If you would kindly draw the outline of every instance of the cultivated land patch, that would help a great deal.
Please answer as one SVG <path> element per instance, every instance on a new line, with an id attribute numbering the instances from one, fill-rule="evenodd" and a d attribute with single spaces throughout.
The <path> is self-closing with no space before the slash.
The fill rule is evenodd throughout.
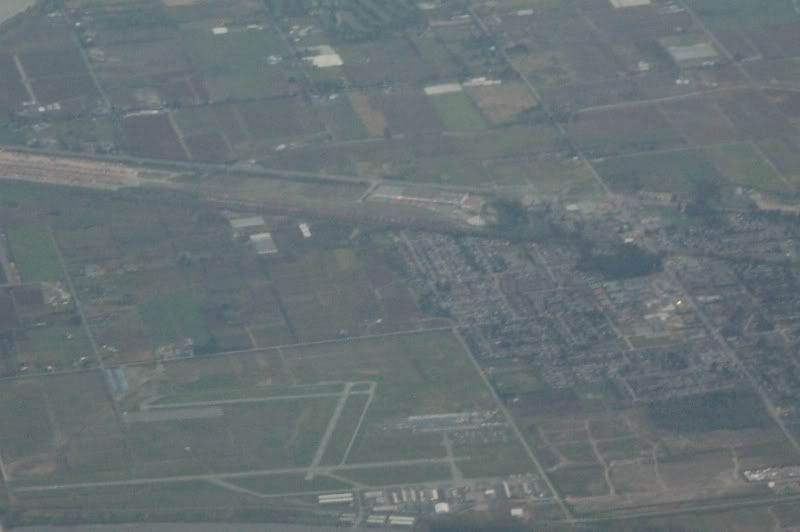
<path id="1" fill-rule="evenodd" d="M 47 225 L 35 223 L 10 226 L 6 230 L 9 249 L 21 278 L 26 282 L 57 281 L 63 279 L 63 272 L 60 265 L 57 251 L 54 246 L 52 235 Z"/>
<path id="2" fill-rule="evenodd" d="M 469 98 L 462 92 L 449 93 L 430 96 L 432 104 L 442 121 L 446 130 L 451 131 L 480 131 L 485 129 L 485 122 Z"/>
<path id="3" fill-rule="evenodd" d="M 702 151 L 686 151 L 637 155 L 605 159 L 596 164 L 597 170 L 612 188 L 629 193 L 641 190 L 656 192 L 664 192 L 685 195 L 691 194 L 702 183 L 719 184 L 721 179 L 718 170 L 702 153 Z"/>
<path id="4" fill-rule="evenodd" d="M 522 82 L 511 81 L 496 85 L 470 87 L 465 91 L 473 99 L 488 123 L 495 126 L 514 122 L 521 119 L 520 115 L 535 108 L 538 103 L 529 90 Z"/>
<path id="5" fill-rule="evenodd" d="M 384 135 L 387 125 L 386 117 L 379 111 L 374 108 L 370 103 L 370 99 L 368 95 L 361 93 L 350 93 L 349 98 L 352 106 L 354 110 L 358 115 L 361 121 L 367 129 L 371 137 L 380 137 Z"/>
<path id="6" fill-rule="evenodd" d="M 283 59 L 289 55 L 285 45 L 277 33 L 264 28 L 249 29 L 245 27 L 232 28 L 224 34 L 215 34 L 209 29 L 186 30 L 180 32 L 181 46 L 189 57 L 191 65 L 200 73 L 205 81 L 211 100 L 217 102 L 223 101 L 273 97 L 291 94 L 298 91 L 290 79 L 297 75 L 292 66 L 287 64 Z M 270 62 L 267 57 L 275 57 Z"/>

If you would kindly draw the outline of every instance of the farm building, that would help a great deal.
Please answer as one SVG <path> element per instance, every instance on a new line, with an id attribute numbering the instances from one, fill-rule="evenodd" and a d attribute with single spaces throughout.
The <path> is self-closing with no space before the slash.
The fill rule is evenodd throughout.
<path id="1" fill-rule="evenodd" d="M 667 46 L 667 50 L 673 59 L 678 65 L 683 67 L 688 66 L 696 66 L 703 65 L 715 62 L 718 58 L 718 54 L 714 47 L 709 42 L 701 42 L 696 44 L 686 45 Z"/>
<path id="2" fill-rule="evenodd" d="M 651 0 L 609 0 L 613 7 L 618 8 L 633 7 L 646 6 L 651 4 Z"/>
<path id="3" fill-rule="evenodd" d="M 259 216 L 249 217 L 230 219 L 230 224 L 234 231 L 238 232 L 265 227 L 265 221 L 263 217 Z"/>
<path id="4" fill-rule="evenodd" d="M 250 241 L 258 255 L 270 255 L 278 253 L 278 249 L 275 244 L 271 233 L 267 232 L 263 232 L 250 235 Z"/>

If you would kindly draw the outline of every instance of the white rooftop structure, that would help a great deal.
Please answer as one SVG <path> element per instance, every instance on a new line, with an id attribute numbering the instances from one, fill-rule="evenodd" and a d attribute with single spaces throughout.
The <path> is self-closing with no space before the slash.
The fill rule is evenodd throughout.
<path id="1" fill-rule="evenodd" d="M 445 502 L 438 502 L 440 503 L 436 503 L 434 507 L 435 513 L 448 513 L 450 512 L 450 508 L 449 503 Z"/>
<path id="2" fill-rule="evenodd" d="M 256 228 L 265 226 L 265 219 L 261 216 L 251 216 L 253 217 L 248 217 L 232 219 L 230 221 L 231 227 L 235 230 L 242 230 Z"/>
<path id="3" fill-rule="evenodd" d="M 651 0 L 609 0 L 613 7 L 618 8 L 646 6 L 651 4 Z"/>
<path id="4" fill-rule="evenodd" d="M 464 89 L 460 83 L 447 83 L 443 84 L 429 86 L 424 88 L 425 94 L 430 96 L 448 94 L 460 92 Z"/>
<path id="5" fill-rule="evenodd" d="M 714 47 L 708 42 L 702 42 L 697 44 L 687 45 L 682 45 L 670 46 L 666 48 L 676 63 L 697 62 L 715 61 L 718 57 L 718 53 Z"/>
<path id="6" fill-rule="evenodd" d="M 304 60 L 319 68 L 341 67 L 344 63 L 340 55 L 329 45 L 319 45 L 321 46 L 310 47 L 305 50 L 307 50 L 316 52 L 316 55 L 304 57 Z"/>
<path id="7" fill-rule="evenodd" d="M 278 253 L 278 250 L 275 244 L 271 233 L 267 232 L 262 233 L 257 233 L 250 236 L 250 241 L 258 255 L 269 255 Z"/>

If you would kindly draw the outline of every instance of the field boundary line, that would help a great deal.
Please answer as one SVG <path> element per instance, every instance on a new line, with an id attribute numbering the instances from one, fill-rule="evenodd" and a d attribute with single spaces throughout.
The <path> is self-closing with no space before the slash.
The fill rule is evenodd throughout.
<path id="1" fill-rule="evenodd" d="M 374 398 L 374 392 L 376 387 L 376 383 L 371 383 L 370 388 L 368 392 L 369 396 L 363 408 L 357 424 L 354 430 L 349 443 L 343 455 L 339 465 L 345 465 L 351 452 L 366 416 L 368 410 Z"/>
<path id="2" fill-rule="evenodd" d="M 313 480 L 316 468 L 318 467 L 327 449 L 329 443 L 343 412 L 353 384 L 349 382 L 341 393 L 338 401 L 317 449 L 314 455 L 307 474 L 306 475 L 306 480 Z"/>
<path id="3" fill-rule="evenodd" d="M 12 481 L 10 490 L 20 492 L 53 491 L 69 489 L 92 488 L 123 486 L 134 486 L 164 483 L 175 483 L 221 479 L 251 478 L 265 476 L 276 476 L 290 474 L 303 474 L 308 472 L 308 466 L 257 470 L 231 472 L 210 473 L 190 475 L 181 475 L 165 477 L 153 477 L 100 481 L 94 481 L 70 483 L 14 486 Z M 316 469 L 318 474 L 366 469 L 375 469 L 449 463 L 449 459 L 445 457 L 429 458 L 372 462 L 334 466 L 320 466 Z M 457 457 L 456 460 L 463 460 L 467 457 Z"/>

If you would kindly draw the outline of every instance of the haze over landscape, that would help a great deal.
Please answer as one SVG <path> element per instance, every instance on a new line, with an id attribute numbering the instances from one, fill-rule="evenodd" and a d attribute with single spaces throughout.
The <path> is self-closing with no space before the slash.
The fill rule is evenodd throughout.
<path id="1" fill-rule="evenodd" d="M 800 530 L 800 69 L 800 2 L 788 0 L 3 0 L 0 14 L 0 526 L 29 532 L 235 530 L 603 531 L 746 532 Z"/>

